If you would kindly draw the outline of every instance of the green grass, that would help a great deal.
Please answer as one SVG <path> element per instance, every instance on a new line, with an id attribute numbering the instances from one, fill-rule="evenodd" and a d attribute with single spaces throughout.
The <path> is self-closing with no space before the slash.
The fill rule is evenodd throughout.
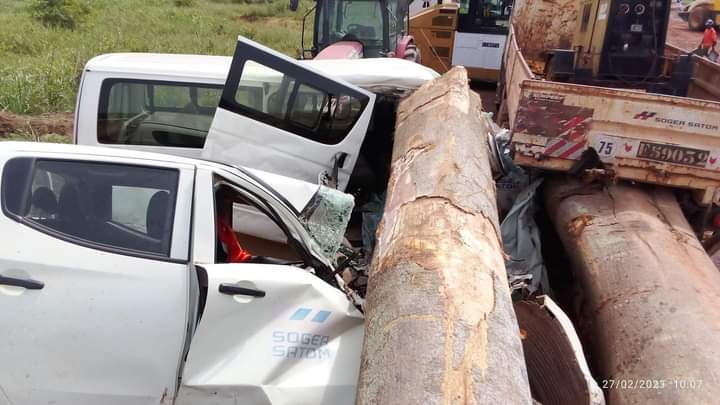
<path id="1" fill-rule="evenodd" d="M 288 9 L 289 0 L 194 0 L 191 6 L 176 6 L 174 0 L 88 0 L 91 12 L 86 21 L 73 30 L 50 28 L 32 19 L 26 1 L 0 0 L 0 100 L 0 110 L 23 114 L 32 114 L 73 110 L 80 76 L 85 62 L 96 55 L 112 52 L 157 52 L 232 55 L 237 35 L 242 35 L 295 57 L 299 46 L 302 16 L 311 4 L 310 0 L 303 0 L 299 11 L 294 13 Z"/>

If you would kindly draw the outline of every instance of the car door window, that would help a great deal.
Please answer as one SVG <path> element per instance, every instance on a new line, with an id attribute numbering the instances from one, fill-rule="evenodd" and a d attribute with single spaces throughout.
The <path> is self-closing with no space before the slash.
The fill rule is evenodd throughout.
<path id="1" fill-rule="evenodd" d="M 106 79 L 102 84 L 98 114 L 98 142 L 106 144 L 121 144 L 155 146 L 167 146 L 193 148 L 202 148 L 218 104 L 223 86 L 207 84 L 127 79 Z"/>
<path id="2" fill-rule="evenodd" d="M 47 159 L 16 158 L 7 163 L 2 180 L 3 211 L 12 218 L 51 235 L 90 247 L 121 253 L 169 257 L 179 174 L 178 170 L 131 165 Z"/>
<path id="3" fill-rule="evenodd" d="M 228 182 L 218 179 L 215 189 L 216 245 L 216 263 L 243 262 L 255 260 L 259 262 L 275 262 L 275 260 L 292 262 L 301 261 L 300 257 L 289 245 L 285 233 L 277 223 L 248 199 L 240 189 Z"/>
<path id="4" fill-rule="evenodd" d="M 261 61 L 248 59 L 239 64 L 233 63 L 226 88 L 221 100 L 222 107 L 303 137 L 323 144 L 334 145 L 345 139 L 357 121 L 369 100 L 366 96 L 331 82 L 326 82 L 320 78 L 305 74 L 295 66 L 291 65 L 282 72 L 269 66 Z M 261 89 L 263 93 L 261 102 L 258 96 Z M 256 59 L 262 59 L 263 55 L 257 54 Z"/>

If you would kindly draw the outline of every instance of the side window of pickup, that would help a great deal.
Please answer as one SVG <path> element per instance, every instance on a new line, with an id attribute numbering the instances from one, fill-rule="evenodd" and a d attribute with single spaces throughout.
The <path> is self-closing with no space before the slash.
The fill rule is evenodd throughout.
<path id="1" fill-rule="evenodd" d="M 248 255 L 258 258 L 260 263 L 274 260 L 284 262 L 297 262 L 302 260 L 289 243 L 284 230 L 267 214 L 261 210 L 236 187 L 218 177 L 214 195 L 215 199 L 216 231 L 218 239 L 216 243 L 216 263 L 224 263 L 238 261 L 247 261 Z M 246 254 L 239 254 L 233 251 L 243 250 Z M 232 234 L 228 234 L 227 230 L 232 230 Z"/>
<path id="2" fill-rule="evenodd" d="M 304 80 L 298 71 L 298 78 L 289 73 L 283 73 L 253 60 L 246 60 L 243 64 L 240 72 L 231 72 L 227 88 L 233 88 L 232 99 L 224 93 L 221 104 L 227 109 L 320 143 L 333 145 L 342 141 L 352 128 L 362 112 L 367 101 L 359 95 L 353 95 L 324 90 L 310 80 Z M 263 98 L 247 96 L 252 90 Z"/>
<path id="3" fill-rule="evenodd" d="M 106 79 L 102 85 L 100 99 L 97 134 L 99 143 L 199 148 L 203 146 L 222 92 L 222 86 L 215 86 L 207 84 L 121 79 Z"/>
<path id="4" fill-rule="evenodd" d="M 3 171 L 2 186 L 2 207 L 6 215 L 37 230 L 68 241 L 89 247 L 124 254 L 167 258 L 170 254 L 173 221 L 179 174 L 177 170 L 132 165 L 48 159 L 15 158 L 7 163 Z"/>

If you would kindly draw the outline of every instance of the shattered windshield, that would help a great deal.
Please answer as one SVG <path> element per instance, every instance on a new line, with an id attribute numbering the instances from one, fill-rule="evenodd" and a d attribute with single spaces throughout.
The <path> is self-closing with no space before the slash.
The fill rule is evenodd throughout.
<path id="1" fill-rule="evenodd" d="M 345 233 L 354 205 L 354 200 L 353 196 L 337 190 L 322 186 L 300 214 L 299 218 L 326 258 L 334 262 L 335 256 L 343 241 Z"/>

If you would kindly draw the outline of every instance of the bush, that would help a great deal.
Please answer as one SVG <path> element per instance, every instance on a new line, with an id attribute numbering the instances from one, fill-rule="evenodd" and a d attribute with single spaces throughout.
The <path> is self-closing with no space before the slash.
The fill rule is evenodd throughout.
<path id="1" fill-rule="evenodd" d="M 90 8 L 88 4 L 80 0 L 31 0 L 29 7 L 30 12 L 33 18 L 50 27 L 70 29 L 74 30 L 86 19 L 90 12 Z"/>
<path id="2" fill-rule="evenodd" d="M 195 2 L 195 0 L 174 0 L 174 4 L 177 6 L 182 7 L 190 7 L 194 6 Z"/>

